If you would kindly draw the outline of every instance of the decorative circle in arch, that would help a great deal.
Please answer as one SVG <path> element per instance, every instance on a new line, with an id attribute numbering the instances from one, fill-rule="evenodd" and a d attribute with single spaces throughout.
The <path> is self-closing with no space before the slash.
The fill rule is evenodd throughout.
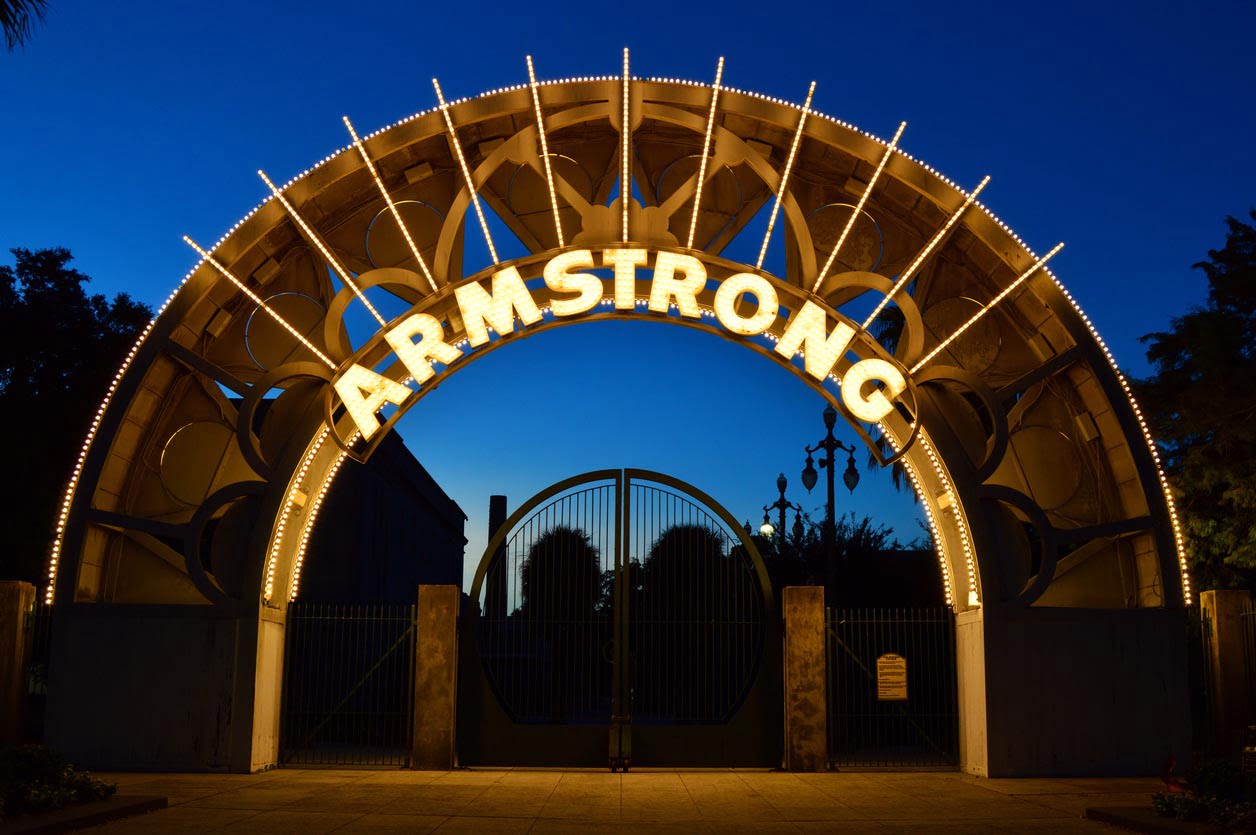
<path id="1" fill-rule="evenodd" d="M 796 374 L 830 387 L 871 358 L 884 364 L 851 384 L 855 400 L 881 395 L 891 408 L 878 416 L 881 429 L 907 464 L 939 534 L 937 543 L 960 608 L 977 604 L 984 578 L 1001 572 L 981 498 L 992 494 L 1038 496 L 1043 468 L 1014 477 L 998 461 L 1009 445 L 976 438 L 990 460 L 970 461 L 972 419 L 954 423 L 942 399 L 924 391 L 914 402 L 912 379 L 938 361 L 981 379 L 983 412 L 1000 411 L 1027 388 L 1050 378 L 1059 413 L 1074 415 L 1100 456 L 1103 503 L 1060 511 L 1078 527 L 1056 533 L 1072 542 L 1120 536 L 1141 554 L 1138 605 L 1176 605 L 1191 598 L 1181 534 L 1153 444 L 1127 384 L 1089 321 L 1044 265 L 1050 257 L 1033 253 L 976 199 L 985 182 L 968 194 L 899 148 L 810 109 L 717 85 L 630 76 L 625 53 L 623 75 L 524 84 L 449 104 L 437 88 L 438 107 L 361 138 L 350 126 L 352 143 L 281 187 L 266 181 L 275 196 L 238 223 L 203 256 L 132 348 L 102 404 L 68 485 L 50 561 L 50 600 L 64 562 L 67 594 L 104 601 L 111 592 L 79 581 L 79 566 L 109 559 L 103 537 L 86 535 L 108 517 L 110 529 L 151 526 L 165 511 L 143 500 L 151 474 L 131 464 L 209 406 L 242 420 L 229 392 L 250 403 L 264 376 L 249 360 L 240 311 L 257 307 L 274 321 L 273 339 L 296 339 L 335 384 L 354 365 L 370 372 L 368 390 L 400 392 L 415 376 L 387 337 L 399 323 L 385 321 L 370 296 L 390 292 L 436 323 L 435 337 L 474 336 L 466 324 L 484 325 L 483 351 L 509 342 L 582 292 L 546 275 L 546 266 L 576 251 L 647 254 L 646 261 L 618 279 L 604 260 L 586 267 L 601 287 L 584 320 L 621 316 L 666 319 L 718 332 L 751 315 L 744 289 L 717 305 L 719 287 L 743 273 L 790 303 L 758 334 L 720 333 L 787 361 Z M 241 495 L 259 503 L 272 530 L 238 543 L 240 558 L 269 568 L 234 573 L 255 578 L 260 599 L 285 599 L 327 481 L 345 458 L 334 444 L 324 444 L 328 387 L 315 374 L 288 380 L 270 436 L 252 441 L 253 426 L 236 426 L 261 479 L 244 479 Z M 850 200 L 853 183 L 860 193 L 850 220 L 868 215 L 896 252 L 914 252 L 898 274 L 832 273 L 853 233 L 847 222 L 826 255 L 815 246 L 806 218 L 822 206 Z M 946 334 L 923 334 L 911 324 L 890 353 L 866 333 L 888 307 L 899 307 L 912 324 L 957 290 L 980 307 Z M 363 245 L 370 222 L 390 213 L 418 270 L 375 270 Z M 257 293 L 264 284 L 267 295 L 302 292 L 326 308 L 323 327 L 312 333 L 293 327 Z M 756 263 L 712 268 L 761 210 L 770 217 Z M 442 218 L 434 244 L 416 241 L 399 205 L 425 202 Z M 995 366 L 965 368 L 967 339 L 994 323 L 1000 346 Z M 363 345 L 351 345 L 339 321 L 351 303 L 376 316 L 381 332 Z M 699 170 L 673 190 L 632 189 L 634 177 L 653 184 L 678 156 L 697 155 Z M 494 213 L 530 251 L 526 258 L 500 262 L 487 216 Z M 512 298 L 503 315 L 497 286 L 513 268 L 539 314 L 530 326 L 524 296 Z M 564 179 L 554 159 L 572 159 L 597 184 L 591 195 Z M 711 271 L 700 284 L 682 270 L 660 273 L 657 260 L 665 252 L 673 266 L 687 256 Z M 482 235 L 493 264 L 467 266 L 464 235 Z M 288 269 L 298 247 L 326 262 L 328 276 Z M 512 212 L 511 185 L 534 190 L 525 202 L 551 211 Z M 1064 601 L 1073 574 L 1037 579 Z M 706 189 L 716 172 L 733 172 L 738 189 Z M 786 241 L 784 264 L 765 259 L 773 234 Z M 853 334 L 829 353 L 824 346 L 844 326 Z M 873 171 L 861 180 L 815 172 Z M 199 388 L 172 384 L 190 377 L 214 383 Z M 943 282 L 934 266 L 944 256 L 950 272 Z M 434 381 L 458 364 L 448 352 L 448 366 L 433 371 Z M 871 317 L 843 312 L 873 304 Z M 889 373 L 905 377 L 900 396 Z M 538 176 L 516 178 L 523 165 Z M 854 427 L 871 444 L 866 424 Z"/>
<path id="2" fill-rule="evenodd" d="M 291 360 L 293 356 L 301 354 L 301 345 L 266 332 L 274 330 L 278 325 L 268 317 L 262 305 L 258 305 L 249 315 L 245 328 L 244 338 L 249 355 L 258 368 L 264 371 Z M 325 308 L 320 302 L 307 294 L 295 292 L 284 292 L 265 298 L 265 304 L 280 315 L 297 329 L 307 336 L 321 324 L 325 314 Z M 264 345 L 277 343 L 285 347 L 273 356 L 266 356 L 263 351 L 254 349 L 254 342 Z"/>
<path id="3" fill-rule="evenodd" d="M 374 216 L 366 230 L 364 246 L 371 267 L 376 268 L 398 265 L 409 258 L 404 255 L 399 258 L 384 258 L 378 250 L 383 249 L 403 251 L 407 245 L 398 227 L 398 218 L 388 209 L 382 209 Z M 397 212 L 402 215 L 401 221 L 409 230 L 431 222 L 438 230 L 444 220 L 444 215 L 435 207 L 423 201 L 412 200 L 396 202 Z M 408 222 L 404 220 L 404 214 L 410 214 L 412 218 Z M 380 263 L 381 259 L 386 262 L 395 260 L 396 264 Z M 376 227 L 383 221 L 382 228 L 377 231 Z M 374 248 L 372 242 L 373 236 L 375 239 Z M 382 242 L 378 239 L 386 236 Z"/>

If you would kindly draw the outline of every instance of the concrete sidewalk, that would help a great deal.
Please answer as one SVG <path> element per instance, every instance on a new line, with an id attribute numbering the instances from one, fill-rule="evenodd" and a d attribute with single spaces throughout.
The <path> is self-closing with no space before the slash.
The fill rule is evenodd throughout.
<path id="1" fill-rule="evenodd" d="M 1156 779 L 980 779 L 957 773 L 862 773 L 800 774 L 754 771 L 635 771 L 621 775 L 603 771 L 471 770 L 448 772 L 282 769 L 254 775 L 107 774 L 124 794 L 167 795 L 169 809 L 92 829 L 102 833 L 252 832 L 265 833 L 443 833 L 472 831 L 490 833 L 784 833 L 838 831 L 845 833 L 1058 833 L 1119 831 L 1081 818 L 1085 806 L 1149 805 L 1149 796 L 1161 786 Z"/>

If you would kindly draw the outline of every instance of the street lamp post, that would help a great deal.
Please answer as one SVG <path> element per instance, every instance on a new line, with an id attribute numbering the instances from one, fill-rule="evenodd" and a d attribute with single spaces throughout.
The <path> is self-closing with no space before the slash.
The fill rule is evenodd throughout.
<path id="1" fill-rule="evenodd" d="M 788 482 L 782 472 L 775 481 L 780 495 L 774 503 L 764 506 L 764 522 L 760 529 L 760 533 L 766 537 L 770 537 L 779 530 L 783 543 L 786 535 L 786 511 L 791 508 L 797 512 L 793 530 L 794 537 L 796 541 L 800 539 L 803 531 L 800 515 L 802 511 L 801 506 L 790 502 L 785 498 L 785 490 Z M 777 510 L 779 514 L 779 525 L 774 528 L 770 521 L 770 514 L 771 510 Z"/>
<path id="2" fill-rule="evenodd" d="M 834 486 L 835 464 L 835 452 L 839 450 L 848 453 L 847 467 L 843 475 L 843 481 L 852 493 L 859 481 L 859 475 L 854 462 L 855 447 L 845 445 L 836 439 L 833 432 L 837 416 L 836 410 L 830 405 L 824 409 L 823 418 L 826 428 L 826 436 L 815 445 L 806 447 L 807 459 L 802 475 L 803 486 L 810 492 L 818 481 L 812 455 L 822 451 L 825 455 L 819 462 L 820 466 L 826 468 L 827 495 L 825 520 L 822 533 L 822 541 L 826 563 L 826 595 L 829 605 L 835 605 L 838 565 L 835 549 L 835 493 Z"/>

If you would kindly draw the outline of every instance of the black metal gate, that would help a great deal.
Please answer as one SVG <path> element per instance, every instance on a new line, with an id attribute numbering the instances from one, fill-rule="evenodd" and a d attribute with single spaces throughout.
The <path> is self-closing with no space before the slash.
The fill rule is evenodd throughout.
<path id="1" fill-rule="evenodd" d="M 470 591 L 478 616 L 465 619 L 460 644 L 459 759 L 466 765 L 611 765 L 774 766 L 780 764 L 780 646 L 779 623 L 767 574 L 752 541 L 722 507 L 698 489 L 662 474 L 636 470 L 593 472 L 560 482 L 527 501 L 491 539 Z"/>
<path id="2" fill-rule="evenodd" d="M 958 761 L 958 705 L 954 614 L 948 606 L 904 609 L 832 609 L 827 612 L 828 695 L 829 715 L 829 760 L 832 767 L 954 767 Z"/>
<path id="3" fill-rule="evenodd" d="M 409 765 L 413 717 L 413 665 L 415 650 L 415 606 L 406 604 L 378 605 L 292 602 L 288 609 L 285 643 L 285 666 L 280 730 L 280 765 Z"/>

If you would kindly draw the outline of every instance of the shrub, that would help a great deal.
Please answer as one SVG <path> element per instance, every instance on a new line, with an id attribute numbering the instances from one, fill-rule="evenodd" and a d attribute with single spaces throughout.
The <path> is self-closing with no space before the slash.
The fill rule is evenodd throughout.
<path id="1" fill-rule="evenodd" d="M 1242 774 L 1237 764 L 1227 759 L 1204 760 L 1193 767 L 1187 772 L 1187 785 L 1191 793 L 1204 798 L 1218 798 L 1234 803 L 1242 803 Z"/>
<path id="2" fill-rule="evenodd" d="M 93 778 L 85 772 L 77 771 L 65 761 L 60 753 L 41 745 L 24 745 L 0 751 L 0 817 L 9 817 L 29 812 L 45 811 L 58 808 L 70 803 L 100 800 L 110 797 L 116 792 L 116 785 Z"/>
<path id="3" fill-rule="evenodd" d="M 1242 774 L 1237 765 L 1230 760 L 1213 760 L 1202 762 L 1191 768 L 1187 776 L 1186 791 L 1164 792 L 1152 794 L 1153 809 L 1161 816 L 1190 821 L 1209 820 L 1218 823 L 1242 827 L 1237 831 L 1256 831 L 1248 825 L 1256 822 L 1256 811 L 1251 804 L 1243 803 Z"/>
<path id="4" fill-rule="evenodd" d="M 1209 813 L 1209 807 L 1204 800 L 1190 793 L 1154 793 L 1152 799 L 1154 808 L 1158 814 L 1164 817 L 1173 817 L 1188 821 L 1202 821 L 1208 819 Z"/>

